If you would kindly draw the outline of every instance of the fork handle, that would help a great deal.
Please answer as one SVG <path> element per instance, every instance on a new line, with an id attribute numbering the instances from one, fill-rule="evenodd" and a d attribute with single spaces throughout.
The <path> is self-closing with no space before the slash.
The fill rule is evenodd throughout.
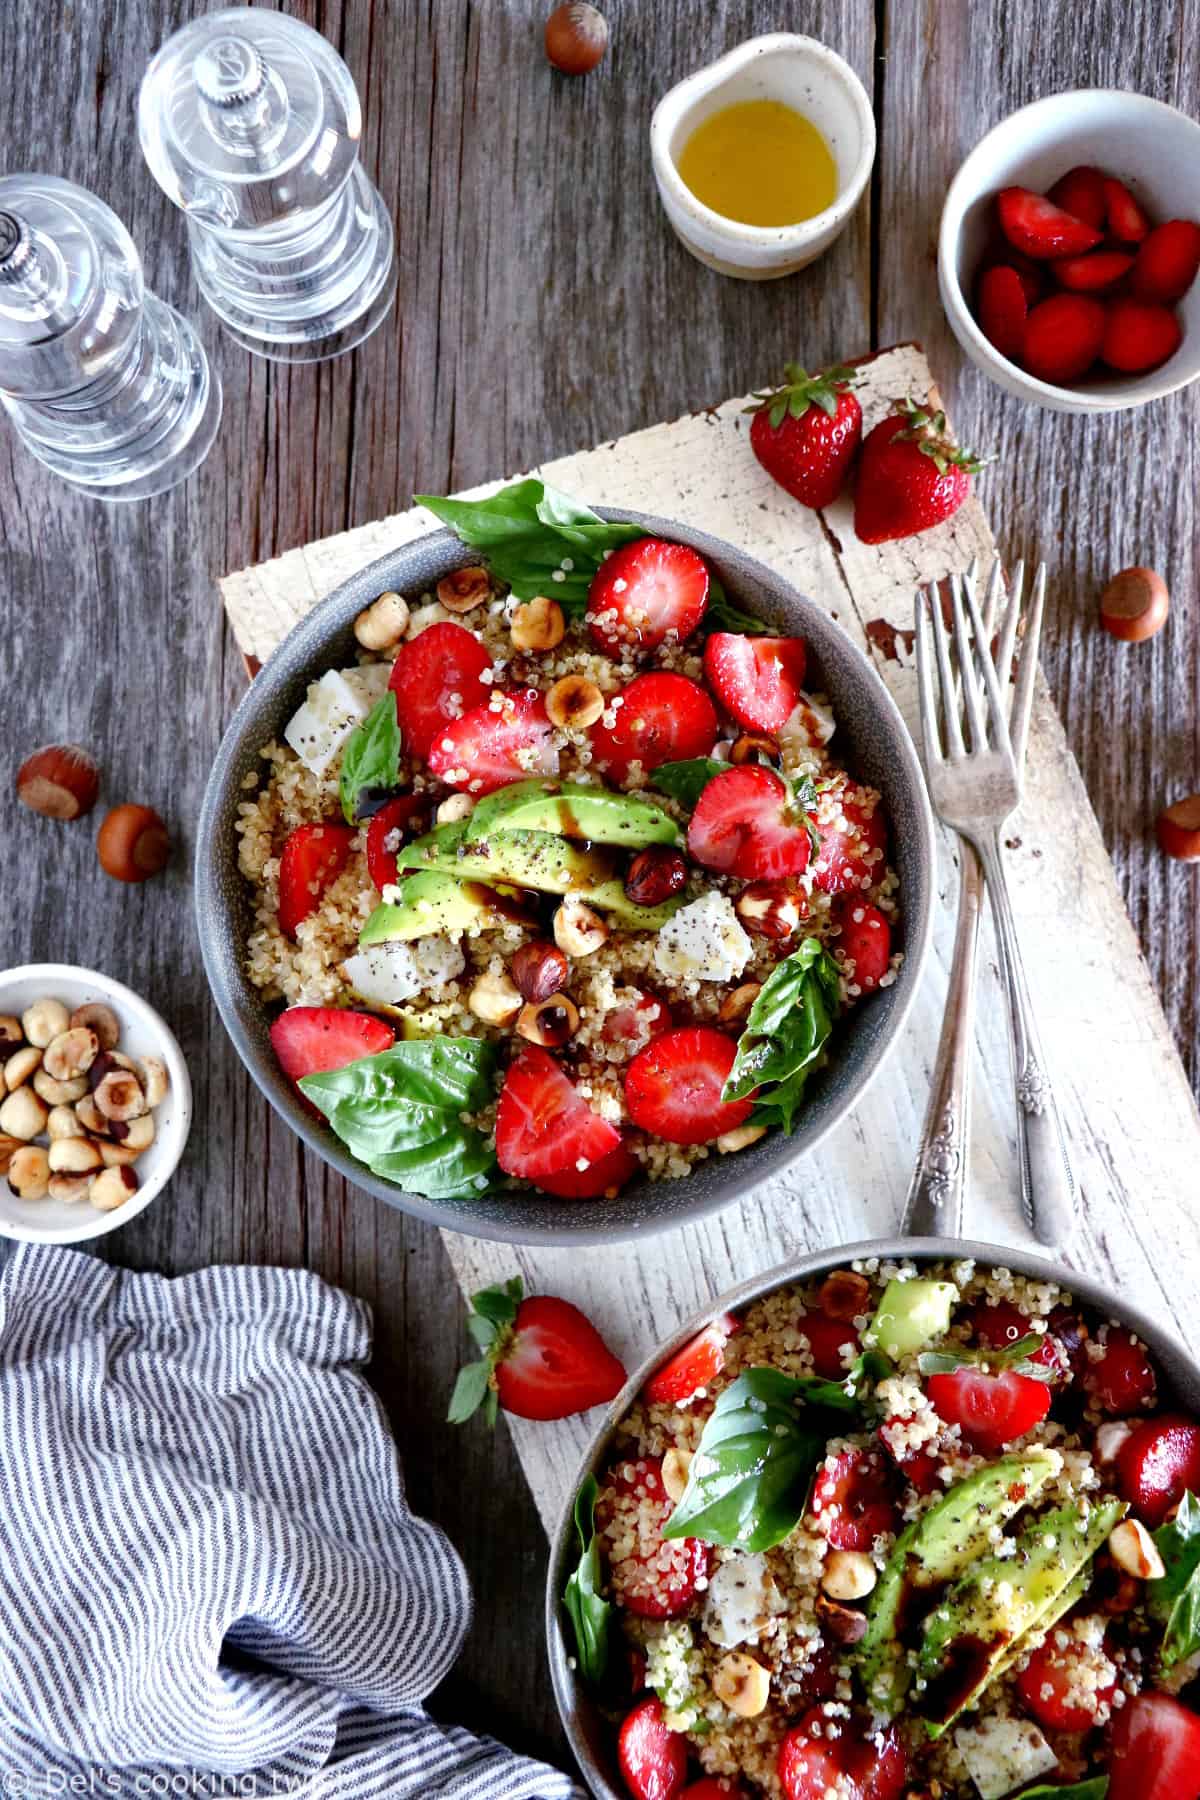
<path id="1" fill-rule="evenodd" d="M 1041 1244 L 1059 1248 L 1072 1238 L 1076 1224 L 1076 1191 L 1060 1114 L 1035 1022 L 1031 998 L 1018 943 L 998 831 L 975 841 L 982 860 L 999 945 L 1001 968 L 1009 999 L 1012 1059 L 1017 1107 L 1018 1147 L 1023 1206 L 1026 1220 Z"/>
<path id="2" fill-rule="evenodd" d="M 971 842 L 960 838 L 960 893 L 956 933 L 942 1029 L 916 1163 L 905 1206 L 902 1228 L 905 1235 L 955 1237 L 962 1235 L 963 1199 L 968 1158 L 978 932 L 985 886 L 980 860 Z"/>

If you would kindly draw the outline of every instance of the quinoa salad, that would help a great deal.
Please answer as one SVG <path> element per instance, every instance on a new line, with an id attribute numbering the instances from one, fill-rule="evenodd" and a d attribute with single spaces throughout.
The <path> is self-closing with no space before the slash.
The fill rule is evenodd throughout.
<path id="1" fill-rule="evenodd" d="M 571 1199 L 615 1194 L 633 1178 L 670 1179 L 795 1123 L 809 1075 L 834 1053 L 838 1018 L 897 977 L 899 898 L 881 797 L 840 764 L 832 709 L 811 685 L 804 639 L 777 636 L 736 608 L 696 551 L 601 518 L 533 480 L 481 502 L 427 501 L 482 558 L 446 576 L 428 594 L 382 594 L 356 620 L 357 662 L 322 674 L 246 783 L 238 823 L 240 868 L 254 895 L 244 967 L 264 1001 L 280 1005 L 270 1035 L 281 1066 L 357 1157 L 379 1174 L 420 1195 L 456 1198 L 523 1183 Z"/>
<path id="2" fill-rule="evenodd" d="M 612 1722 L 619 1773 L 633 1800 L 1004 1800 L 1017 1796 L 1093 1800 L 1190 1800 L 1200 1785 L 1200 1571 L 1200 1425 L 1177 1407 L 1148 1349 L 1120 1322 L 1100 1317 L 1056 1284 L 966 1262 L 921 1265 L 872 1259 L 785 1288 L 716 1321 L 657 1370 L 614 1432 L 598 1476 L 588 1478 L 575 1505 L 579 1558 L 564 1591 L 575 1669 Z"/>

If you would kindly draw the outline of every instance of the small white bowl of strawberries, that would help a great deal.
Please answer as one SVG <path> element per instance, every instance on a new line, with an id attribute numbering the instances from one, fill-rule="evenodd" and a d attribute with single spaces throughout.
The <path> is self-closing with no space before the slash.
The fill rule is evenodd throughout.
<path id="1" fill-rule="evenodd" d="M 1081 90 L 1036 101 L 997 125 L 970 154 L 949 189 L 940 227 L 938 269 L 942 302 L 957 339 L 973 362 L 1007 391 L 1053 410 L 1094 413 L 1141 405 L 1187 386 L 1200 372 L 1200 125 L 1164 103 L 1120 90 Z"/>

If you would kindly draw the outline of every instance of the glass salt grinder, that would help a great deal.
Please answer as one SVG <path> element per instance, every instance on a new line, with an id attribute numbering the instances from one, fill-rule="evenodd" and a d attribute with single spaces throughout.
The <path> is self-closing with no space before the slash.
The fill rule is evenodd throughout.
<path id="1" fill-rule="evenodd" d="M 230 7 L 195 20 L 172 36 L 154 57 L 141 84 L 138 127 L 143 151 L 155 179 L 187 218 L 194 269 L 203 295 L 240 345 L 264 357 L 287 362 L 315 361 L 341 354 L 368 338 L 393 304 L 396 280 L 391 219 L 358 162 L 362 110 L 346 64 L 324 38 L 294 17 L 260 8 Z"/>

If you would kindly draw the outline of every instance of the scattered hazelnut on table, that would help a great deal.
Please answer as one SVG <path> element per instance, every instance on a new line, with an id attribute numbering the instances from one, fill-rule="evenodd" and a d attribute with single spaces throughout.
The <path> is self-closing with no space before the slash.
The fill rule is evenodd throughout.
<path id="1" fill-rule="evenodd" d="M 1137 566 L 1119 572 L 1109 583 L 1100 598 L 1100 621 L 1104 629 L 1119 640 L 1140 643 L 1155 635 L 1166 624 L 1169 608 L 1169 593 L 1163 578 L 1148 568 Z"/>
<path id="2" fill-rule="evenodd" d="M 86 750 L 74 745 L 56 745 L 39 748 L 21 766 L 16 777 L 16 791 L 21 802 L 41 816 L 69 822 L 87 813 L 94 807 L 99 792 L 100 776 L 98 766 Z"/>
<path id="3" fill-rule="evenodd" d="M 97 839 L 97 854 L 103 871 L 114 879 L 129 883 L 139 883 L 161 872 L 170 857 L 170 842 L 166 827 L 158 813 L 146 806 L 126 803 L 111 810 L 102 822 Z"/>
<path id="4" fill-rule="evenodd" d="M 590 73 L 604 57 L 608 41 L 608 23 L 597 8 L 583 0 L 568 0 L 552 12 L 545 27 L 545 52 L 550 63 L 563 74 L 574 76 Z"/>
<path id="5" fill-rule="evenodd" d="M 1193 794 L 1174 802 L 1161 812 L 1156 823 L 1156 834 L 1160 848 L 1172 859 L 1184 861 L 1200 861 L 1200 794 Z"/>

